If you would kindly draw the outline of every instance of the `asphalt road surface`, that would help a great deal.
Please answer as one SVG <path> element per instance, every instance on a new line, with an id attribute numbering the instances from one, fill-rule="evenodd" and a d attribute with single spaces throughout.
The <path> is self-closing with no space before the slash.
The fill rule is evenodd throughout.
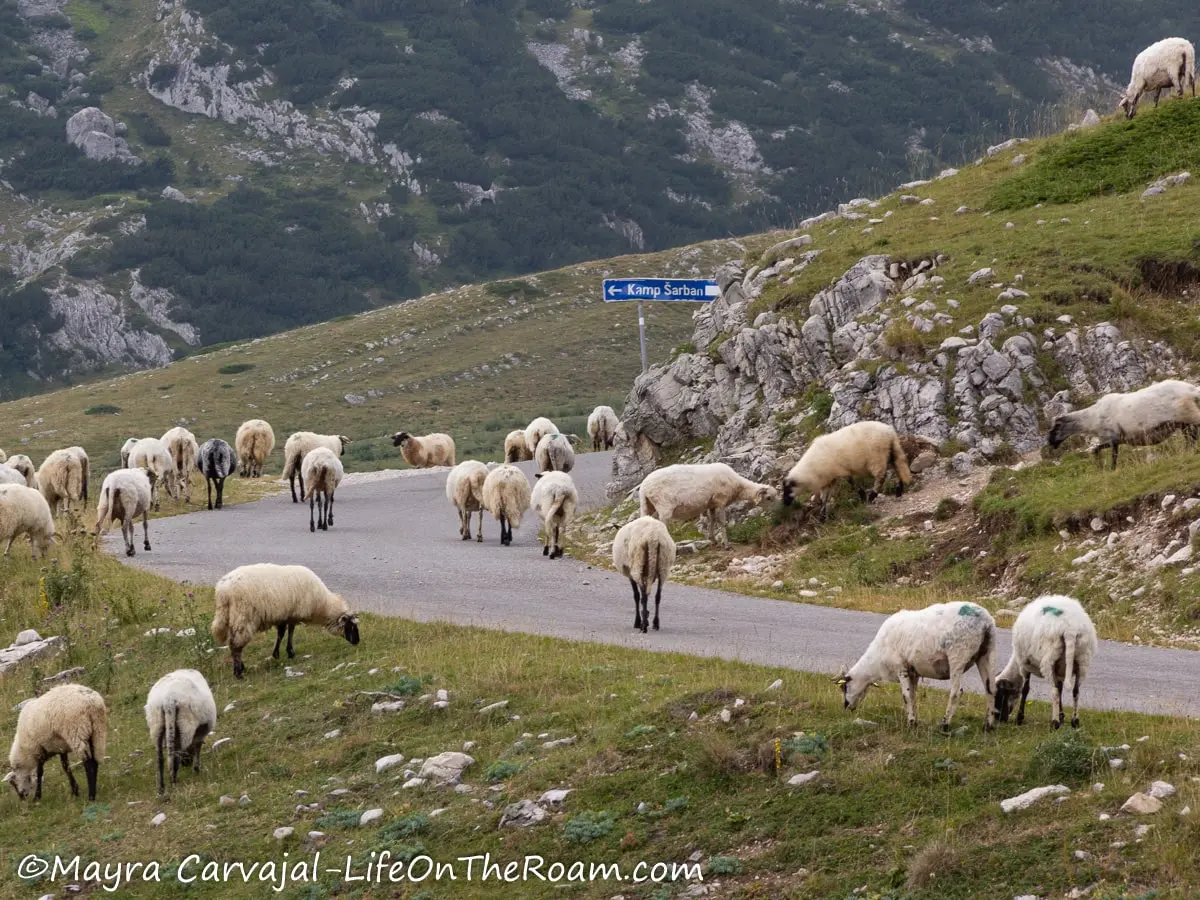
<path id="1" fill-rule="evenodd" d="M 858 659 L 883 620 L 882 615 L 767 599 L 671 584 L 664 589 L 661 632 L 642 635 L 632 629 L 632 593 L 627 581 L 611 571 L 590 568 L 568 558 L 552 561 L 541 556 L 536 515 L 529 513 L 509 548 L 499 545 L 499 524 L 485 515 L 484 544 L 460 540 L 456 512 L 445 498 L 443 472 L 416 473 L 342 487 L 337 494 L 334 527 L 327 533 L 308 531 L 308 504 L 293 505 L 287 492 L 258 502 L 157 520 L 151 527 L 152 553 L 141 552 L 139 525 L 136 565 L 177 580 L 211 584 L 235 566 L 259 562 L 307 565 L 357 609 L 423 621 L 441 621 L 660 651 L 671 651 L 830 674 Z M 1200 717 L 1200 654 L 1102 642 L 1080 697 L 1087 707 Z M 573 473 L 585 506 L 601 504 L 611 454 L 582 454 Z M 996 666 L 1002 666 L 1009 653 L 1008 632 L 1002 631 Z M 1048 686 L 1035 680 L 1033 698 L 1048 699 Z M 119 530 L 106 543 L 112 552 L 121 552 Z M 965 679 L 969 690 L 980 689 L 974 671 Z M 522 465 L 532 479 L 532 463 Z"/>

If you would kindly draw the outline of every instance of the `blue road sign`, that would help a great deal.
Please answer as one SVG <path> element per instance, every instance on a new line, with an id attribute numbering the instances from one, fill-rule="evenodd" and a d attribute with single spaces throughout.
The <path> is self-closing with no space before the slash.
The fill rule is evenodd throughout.
<path id="1" fill-rule="evenodd" d="M 604 279 L 603 284 L 603 298 L 605 302 L 634 301 L 664 301 L 711 302 L 720 296 L 719 286 L 715 281 L 700 279 L 673 279 L 643 278 L 641 279 Z"/>

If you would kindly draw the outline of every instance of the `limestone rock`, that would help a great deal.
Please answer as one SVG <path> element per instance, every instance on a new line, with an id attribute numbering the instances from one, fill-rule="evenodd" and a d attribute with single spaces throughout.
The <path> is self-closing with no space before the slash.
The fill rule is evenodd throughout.
<path id="1" fill-rule="evenodd" d="M 546 819 L 548 814 L 541 806 L 531 800 L 525 799 L 505 807 L 498 827 L 527 827 L 538 824 Z"/>
<path id="2" fill-rule="evenodd" d="M 424 761 L 419 772 L 419 778 L 433 781 L 436 786 L 457 784 L 461 779 L 462 773 L 476 762 L 473 758 L 464 753 L 453 751 L 439 754 Z"/>
<path id="3" fill-rule="evenodd" d="M 1160 798 L 1139 792 L 1131 795 L 1121 807 L 1121 811 L 1137 815 L 1149 815 L 1159 812 L 1163 805 Z"/>
<path id="4" fill-rule="evenodd" d="M 96 107 L 86 107 L 69 118 L 66 124 L 66 137 L 68 142 L 77 147 L 90 159 L 100 161 L 113 159 L 133 165 L 140 164 L 140 159 L 132 154 L 125 140 L 118 136 L 115 124 L 109 116 Z"/>
<path id="5" fill-rule="evenodd" d="M 1013 811 L 1026 809 L 1041 799 L 1050 796 L 1068 795 L 1071 789 L 1063 785 L 1052 785 L 1032 789 L 1022 794 L 1001 801 L 1001 808 L 1006 814 Z"/>

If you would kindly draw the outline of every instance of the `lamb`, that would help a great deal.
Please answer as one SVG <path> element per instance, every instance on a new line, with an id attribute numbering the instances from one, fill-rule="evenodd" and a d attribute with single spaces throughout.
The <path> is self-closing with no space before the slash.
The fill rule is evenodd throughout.
<path id="1" fill-rule="evenodd" d="M 529 509 L 531 497 L 530 486 L 522 470 L 511 464 L 502 464 L 489 471 L 482 488 L 482 504 L 501 524 L 501 544 L 505 546 L 512 545 L 512 528 L 519 528 L 523 514 Z"/>
<path id="2" fill-rule="evenodd" d="M 129 437 L 122 446 L 120 451 L 121 465 L 122 468 L 129 468 L 128 459 L 133 447 L 137 444 L 139 438 Z"/>
<path id="3" fill-rule="evenodd" d="M 239 567 L 226 574 L 217 582 L 215 594 L 215 613 L 211 632 L 219 645 L 228 642 L 232 654 L 234 676 L 241 680 L 245 667 L 242 661 L 242 651 L 256 633 L 276 627 L 277 637 L 272 657 L 278 660 L 280 645 L 286 630 L 288 658 L 294 658 L 293 634 L 296 624 L 319 624 L 332 634 L 344 637 L 351 645 L 357 645 L 360 639 L 357 616 L 351 613 L 345 599 L 333 592 L 307 567 L 295 565 L 284 566 L 264 563 Z"/>
<path id="4" fill-rule="evenodd" d="M 651 584 L 656 584 L 654 631 L 660 629 L 659 614 L 663 583 L 668 579 L 676 556 L 676 547 L 665 524 L 654 517 L 644 515 L 621 527 L 614 540 L 612 554 L 614 567 L 629 580 L 632 586 L 635 604 L 635 629 L 647 634 L 649 625 L 648 608 L 648 591 Z"/>
<path id="5" fill-rule="evenodd" d="M 783 479 L 783 504 L 791 506 L 797 492 L 816 495 L 824 514 L 827 510 L 833 494 L 832 486 L 838 479 L 869 475 L 875 479 L 872 495 L 859 492 L 868 501 L 881 491 L 889 468 L 894 469 L 898 480 L 896 493 L 899 497 L 912 479 L 906 456 L 896 431 L 888 424 L 872 421 L 862 421 L 844 427 L 832 433 L 815 438 L 801 458 Z"/>
<path id="6" fill-rule="evenodd" d="M 326 447 L 339 457 L 343 455 L 345 446 L 351 442 L 348 437 L 337 435 L 322 435 L 311 432 L 302 431 L 291 434 L 285 444 L 285 465 L 282 477 L 289 481 L 293 503 L 298 502 L 295 486 L 295 479 L 301 475 L 301 465 L 305 455 L 317 447 Z M 303 495 L 303 480 L 300 487 Z"/>
<path id="7" fill-rule="evenodd" d="M 194 434 L 185 428 L 177 426 L 170 429 L 162 436 L 161 440 L 174 464 L 177 482 L 181 485 L 184 501 L 189 504 L 191 500 L 191 474 L 196 467 L 199 454 L 199 446 Z"/>
<path id="8" fill-rule="evenodd" d="M 508 463 L 515 463 L 533 459 L 533 453 L 530 452 L 526 442 L 524 430 L 517 429 L 510 432 L 506 437 L 504 444 L 504 461 Z"/>
<path id="9" fill-rule="evenodd" d="M 205 442 L 199 449 L 197 456 L 197 466 L 206 482 L 208 509 L 212 511 L 214 507 L 212 494 L 214 485 L 216 489 L 216 501 L 215 508 L 219 510 L 223 507 L 223 490 L 225 479 L 232 475 L 236 464 L 236 459 L 233 448 L 222 439 L 214 438 Z"/>
<path id="10" fill-rule="evenodd" d="M 427 468 L 437 466 L 446 466 L 453 467 L 456 463 L 456 448 L 453 440 L 449 435 L 442 433 L 434 433 L 418 437 L 402 431 L 393 434 L 393 446 L 401 449 L 402 456 L 409 465 L 415 468 Z"/>
<path id="11" fill-rule="evenodd" d="M 8 458 L 4 465 L 19 472 L 24 476 L 26 486 L 37 490 L 36 473 L 31 458 L 23 454 L 16 454 Z"/>
<path id="12" fill-rule="evenodd" d="M 148 475 L 141 469 L 118 469 L 108 474 L 103 482 L 97 508 L 96 536 L 100 535 L 112 522 L 120 521 L 127 557 L 135 556 L 134 535 L 136 518 L 140 515 L 143 523 L 144 539 L 144 550 L 149 552 L 151 548 L 148 536 L 148 514 L 152 500 L 152 490 Z"/>
<path id="13" fill-rule="evenodd" d="M 205 737 L 215 729 L 217 712 L 214 697 L 204 675 L 193 669 L 180 669 L 163 676 L 152 687 L 148 695 L 145 710 L 150 736 L 157 749 L 158 776 L 157 785 L 160 796 L 165 792 L 164 757 L 169 755 L 171 766 L 171 782 L 176 785 L 180 764 L 191 764 L 195 773 L 200 773 L 200 753 Z"/>
<path id="14" fill-rule="evenodd" d="M 561 534 L 570 524 L 575 514 L 579 500 L 577 489 L 571 477 L 563 471 L 553 471 L 537 475 L 537 480 L 531 495 L 531 505 L 541 519 L 545 536 L 542 554 L 552 559 L 562 558 Z"/>
<path id="15" fill-rule="evenodd" d="M 52 514 L 56 516 L 62 511 L 69 510 L 71 502 L 82 500 L 85 468 L 79 456 L 71 449 L 63 449 L 55 451 L 46 457 L 36 474 L 37 486 L 50 507 Z"/>
<path id="16" fill-rule="evenodd" d="M 447 475 L 446 488 L 447 499 L 458 509 L 460 521 L 460 535 L 463 540 L 471 540 L 470 520 L 473 513 L 479 512 L 479 520 L 477 541 L 482 543 L 483 515 L 483 486 L 488 474 L 487 466 L 481 462 L 469 460 L 456 465 Z"/>
<path id="17" fill-rule="evenodd" d="M 589 416 L 587 422 L 587 431 L 592 440 L 594 453 L 603 449 L 612 449 L 619 421 L 612 407 L 602 405 L 596 407 Z"/>
<path id="18" fill-rule="evenodd" d="M 905 705 L 910 728 L 917 724 L 916 695 L 919 680 L 923 677 L 950 681 L 950 695 L 941 728 L 947 732 L 962 691 L 961 678 L 968 667 L 976 665 L 988 698 L 984 730 L 991 730 L 994 723 L 993 698 L 995 694 L 992 659 L 996 643 L 996 628 L 991 615 L 983 608 L 973 603 L 953 602 L 932 605 L 920 610 L 902 610 L 886 619 L 866 651 L 850 670 L 834 680 L 842 687 L 845 709 L 854 710 L 872 683 L 898 680 Z"/>
<path id="19" fill-rule="evenodd" d="M 548 434 L 558 433 L 558 427 L 546 417 L 537 417 L 526 428 L 524 433 L 529 458 L 533 458 L 536 453 L 537 447 L 543 437 Z"/>
<path id="20" fill-rule="evenodd" d="M 1162 89 L 1173 88 L 1179 97 L 1183 97 L 1185 85 L 1189 86 L 1195 98 L 1195 50 L 1191 42 L 1183 38 L 1173 37 L 1161 40 L 1151 45 L 1138 54 L 1133 65 L 1130 82 L 1118 106 L 1124 111 L 1127 119 L 1134 118 L 1141 97 L 1146 91 L 1154 90 L 1154 104 L 1157 108 Z"/>
<path id="21" fill-rule="evenodd" d="M 1018 616 L 1012 628 L 1012 656 L 996 679 L 995 712 L 1001 722 L 1007 722 L 1015 697 L 1021 693 L 1016 723 L 1022 725 L 1032 675 L 1054 681 L 1052 717 L 1053 729 L 1061 728 L 1064 717 L 1062 694 L 1064 684 L 1072 682 L 1073 705 L 1072 728 L 1079 728 L 1078 708 L 1080 687 L 1098 647 L 1096 631 L 1090 618 L 1080 603 L 1071 597 L 1047 594 L 1028 603 Z"/>
<path id="22" fill-rule="evenodd" d="M 138 440 L 131 450 L 128 459 L 127 468 L 139 468 L 145 471 L 150 481 L 152 492 L 153 510 L 157 512 L 160 508 L 161 488 L 165 485 L 167 492 L 172 499 L 179 499 L 179 490 L 174 462 L 164 444 L 157 438 L 149 437 Z"/>
<path id="23" fill-rule="evenodd" d="M 570 472 L 575 462 L 575 455 L 570 436 L 556 433 L 552 433 L 542 437 L 536 449 L 535 457 L 539 471 L 543 473 L 551 471 Z"/>
<path id="24" fill-rule="evenodd" d="M 261 477 L 265 461 L 275 447 L 275 435 L 269 423 L 261 419 L 253 419 L 245 422 L 238 428 L 235 438 L 235 444 L 241 475 L 245 477 Z"/>
<path id="25" fill-rule="evenodd" d="M 729 505 L 743 501 L 758 504 L 778 500 L 778 493 L 774 487 L 752 481 L 741 476 L 725 463 L 687 465 L 677 464 L 654 471 L 644 479 L 639 489 L 641 515 L 654 517 L 665 523 L 674 520 L 688 520 L 707 515 L 711 538 L 722 545 L 728 546 L 727 527 L 727 514 Z"/>
<path id="26" fill-rule="evenodd" d="M 34 800 L 41 800 L 44 762 L 51 757 L 59 756 L 64 772 L 68 778 L 73 796 L 78 796 L 79 787 L 69 767 L 68 754 L 81 756 L 88 784 L 88 801 L 96 801 L 99 761 L 104 758 L 107 735 L 108 711 L 103 697 L 94 690 L 80 684 L 63 684 L 52 688 L 43 695 L 28 702 L 21 708 L 9 760 L 12 771 L 3 779 L 10 782 L 22 800 L 27 799 L 32 791 Z"/>
<path id="27" fill-rule="evenodd" d="M 55 540 L 55 525 L 49 504 L 40 492 L 24 485 L 4 484 L 0 486 L 0 541 L 7 541 L 4 556 L 8 556 L 16 537 L 26 534 L 30 537 L 32 555 L 35 559 L 45 555 L 47 544 Z"/>
<path id="28" fill-rule="evenodd" d="M 327 531 L 334 523 L 332 508 L 336 489 L 344 475 L 344 469 L 340 460 L 332 451 L 325 447 L 317 447 L 305 455 L 302 465 L 301 478 L 301 489 L 302 497 L 307 496 L 310 503 L 310 533 L 318 529 Z M 317 519 L 314 523 L 313 514 L 314 504 L 317 508 Z"/>
<path id="29" fill-rule="evenodd" d="M 1059 416 L 1053 423 L 1046 440 L 1051 448 L 1057 448 L 1068 438 L 1077 434 L 1090 434 L 1097 438 L 1091 449 L 1097 465 L 1101 465 L 1100 454 L 1104 447 L 1111 447 L 1112 465 L 1116 469 L 1119 445 L 1144 446 L 1160 443 L 1177 431 L 1183 431 L 1190 441 L 1194 442 L 1200 430 L 1200 388 L 1180 380 L 1165 380 L 1133 392 L 1106 394 L 1089 407 Z"/>

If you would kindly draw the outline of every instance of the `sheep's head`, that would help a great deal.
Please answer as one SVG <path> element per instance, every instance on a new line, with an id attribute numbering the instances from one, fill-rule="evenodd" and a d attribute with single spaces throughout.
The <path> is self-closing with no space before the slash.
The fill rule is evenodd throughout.
<path id="1" fill-rule="evenodd" d="M 1020 692 L 1021 687 L 1019 683 L 998 679 L 995 686 L 994 707 L 996 718 L 1001 722 L 1007 722 L 1015 702 Z"/>
<path id="2" fill-rule="evenodd" d="M 409 433 L 401 431 L 394 434 L 392 437 L 394 447 L 401 447 L 412 437 Z"/>
<path id="3" fill-rule="evenodd" d="M 25 769 L 11 771 L 5 776 L 3 780 L 11 784 L 20 799 L 24 800 L 33 794 L 35 786 L 35 775 L 33 771 Z"/>
<path id="4" fill-rule="evenodd" d="M 871 684 L 870 680 L 854 678 L 843 669 L 833 681 L 840 686 L 843 694 L 843 704 L 845 709 L 853 711 Z"/>
<path id="5" fill-rule="evenodd" d="M 346 613 L 341 615 L 327 626 L 327 630 L 332 634 L 343 637 L 352 645 L 357 645 L 360 639 L 357 614 Z"/>
<path id="6" fill-rule="evenodd" d="M 1124 111 L 1126 119 L 1132 119 L 1136 112 L 1136 108 L 1128 96 L 1123 96 L 1118 104 L 1118 108 Z"/>
<path id="7" fill-rule="evenodd" d="M 349 438 L 343 435 L 339 435 L 338 438 L 340 444 L 340 448 L 339 455 L 344 455 L 345 447 L 352 442 Z"/>
<path id="8" fill-rule="evenodd" d="M 791 506 L 795 501 L 797 494 L 811 493 L 804 481 L 803 478 L 789 474 L 783 478 L 781 494 L 784 506 Z"/>
<path id="9" fill-rule="evenodd" d="M 761 504 L 774 502 L 779 499 L 779 492 L 775 487 L 768 485 L 760 485 L 755 492 L 754 500 L 756 504 L 761 505 Z"/>
<path id="10" fill-rule="evenodd" d="M 1061 416 L 1053 422 L 1047 437 L 1047 443 L 1052 448 L 1057 448 L 1068 438 L 1074 433 L 1071 421 L 1065 416 Z"/>

